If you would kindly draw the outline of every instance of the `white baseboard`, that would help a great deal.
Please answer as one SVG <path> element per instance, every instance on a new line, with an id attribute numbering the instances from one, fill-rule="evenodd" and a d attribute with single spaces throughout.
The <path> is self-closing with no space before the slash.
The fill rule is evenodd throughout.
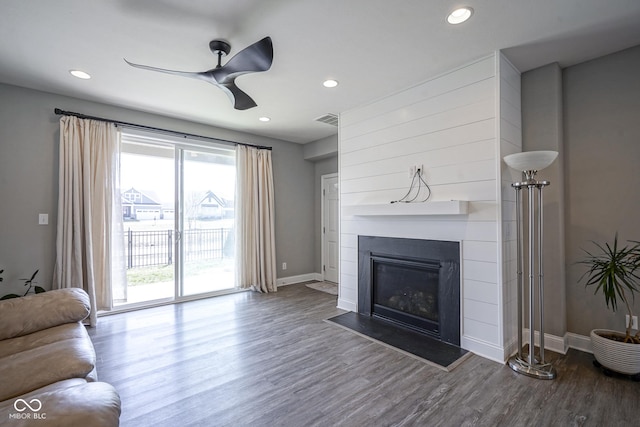
<path id="1" fill-rule="evenodd" d="M 568 332 L 562 337 L 561 337 L 545 333 L 545 348 L 558 353 L 565 354 L 571 348 L 588 353 L 592 353 L 591 340 L 589 336 L 585 336 L 569 332 Z M 529 330 L 524 328 L 523 335 L 523 339 L 525 344 L 529 342 Z M 539 332 L 535 331 L 535 344 L 539 346 Z"/>
<path id="2" fill-rule="evenodd" d="M 517 351 L 517 342 L 513 342 L 502 349 L 491 344 L 468 337 L 463 336 L 461 342 L 461 347 L 487 359 L 501 363 L 505 363 L 508 358 Z M 545 333 L 545 349 L 565 355 L 570 348 L 589 353 L 592 353 L 592 350 L 590 337 L 568 332 L 562 337 Z M 529 344 L 529 329 L 523 329 L 523 344 Z M 539 346 L 539 332 L 536 330 L 534 336 L 535 344 Z"/>
<path id="3" fill-rule="evenodd" d="M 566 354 L 569 348 L 569 346 L 566 337 L 561 337 L 545 333 L 544 336 L 545 345 L 545 349 L 546 349 L 562 354 Z M 529 344 L 529 331 L 526 327 L 523 331 L 523 338 L 524 344 Z M 535 345 L 539 345 L 540 339 L 539 331 L 535 331 L 534 334 Z"/>
<path id="4" fill-rule="evenodd" d="M 505 363 L 511 356 L 517 352 L 518 348 L 518 346 L 517 337 L 513 337 L 513 339 L 508 342 L 504 349 L 504 359 Z"/>
<path id="5" fill-rule="evenodd" d="M 510 342 L 504 349 L 495 346 L 489 343 L 482 342 L 469 337 L 463 336 L 461 343 L 462 348 L 473 352 L 485 358 L 504 364 L 509 357 L 517 352 L 517 341 Z M 590 338 L 571 333 L 567 333 L 564 338 L 545 333 L 545 349 L 562 354 L 566 354 L 569 348 L 574 348 L 581 351 L 590 351 Z M 529 344 L 529 329 L 523 329 L 523 344 Z M 535 331 L 534 339 L 535 345 L 539 345 L 539 332 Z M 588 346 L 589 350 L 585 348 L 585 341 Z"/>
<path id="6" fill-rule="evenodd" d="M 317 280 L 323 280 L 321 279 L 317 279 L 319 273 L 307 273 L 307 274 L 278 278 L 276 281 L 276 285 L 277 287 L 294 284 Z"/>
<path id="7" fill-rule="evenodd" d="M 466 336 L 461 336 L 461 347 L 475 354 L 498 363 L 503 364 L 505 363 L 505 359 L 504 350 L 501 348 L 481 340 Z"/>
<path id="8" fill-rule="evenodd" d="M 568 332 L 565 335 L 566 340 L 567 338 L 568 346 L 577 350 L 589 353 L 593 353 L 590 337 Z"/>
<path id="9" fill-rule="evenodd" d="M 357 312 L 357 305 L 353 302 L 338 298 L 337 304 L 337 308 L 349 311 Z"/>

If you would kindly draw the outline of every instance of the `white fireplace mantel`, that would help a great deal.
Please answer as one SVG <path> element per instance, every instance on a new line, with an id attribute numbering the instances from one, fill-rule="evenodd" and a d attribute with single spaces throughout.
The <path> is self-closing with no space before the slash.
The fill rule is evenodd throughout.
<path id="1" fill-rule="evenodd" d="M 349 216 L 420 216 L 443 215 L 463 215 L 467 214 L 468 208 L 468 201 L 451 200 L 449 201 L 431 201 L 420 203 L 404 203 L 370 204 L 346 206 L 343 207 L 343 214 Z"/>

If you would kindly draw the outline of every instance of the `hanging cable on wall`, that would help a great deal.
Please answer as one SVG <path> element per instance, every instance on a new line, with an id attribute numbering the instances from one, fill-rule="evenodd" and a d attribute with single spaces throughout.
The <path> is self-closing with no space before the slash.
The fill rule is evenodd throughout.
<path id="1" fill-rule="evenodd" d="M 398 200 L 392 201 L 390 203 L 419 203 L 426 202 L 430 198 L 432 193 L 430 187 L 424 179 L 423 176 L 423 172 L 422 168 L 416 168 L 416 169 L 413 175 L 410 187 L 408 191 L 402 198 Z M 421 193 L 423 184 L 427 195 L 423 199 L 417 200 Z M 410 196 L 416 186 L 417 182 L 417 190 L 415 196 L 409 199 Z"/>

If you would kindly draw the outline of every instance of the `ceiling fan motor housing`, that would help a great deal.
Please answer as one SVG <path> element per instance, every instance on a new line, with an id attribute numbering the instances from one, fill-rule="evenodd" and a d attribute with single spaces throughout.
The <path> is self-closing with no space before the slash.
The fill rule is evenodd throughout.
<path id="1" fill-rule="evenodd" d="M 231 46 L 227 41 L 220 39 L 214 39 L 216 40 L 212 40 L 209 44 L 210 49 L 213 53 L 217 55 L 222 54 L 220 55 L 225 56 L 229 54 L 231 47 Z"/>

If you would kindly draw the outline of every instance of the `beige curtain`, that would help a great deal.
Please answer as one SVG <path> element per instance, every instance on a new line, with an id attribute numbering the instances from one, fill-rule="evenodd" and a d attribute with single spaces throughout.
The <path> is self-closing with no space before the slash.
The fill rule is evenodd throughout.
<path id="1" fill-rule="evenodd" d="M 238 145 L 236 156 L 237 173 L 236 208 L 236 286 L 243 289 L 252 289 L 259 292 L 276 292 L 275 226 L 274 215 L 274 191 L 271 154 L 270 150 L 253 148 Z"/>
<path id="2" fill-rule="evenodd" d="M 58 212 L 56 250 L 56 261 L 53 288 L 82 287 L 89 295 L 91 303 L 90 325 L 96 326 L 97 310 L 108 310 L 112 308 L 112 279 L 125 274 L 112 276 L 113 259 L 123 253 L 124 242 L 117 226 L 122 216 L 118 184 L 119 146 L 119 134 L 114 124 L 64 115 L 60 121 L 59 174 Z M 120 286 L 125 283 L 123 277 L 119 277 Z"/>

